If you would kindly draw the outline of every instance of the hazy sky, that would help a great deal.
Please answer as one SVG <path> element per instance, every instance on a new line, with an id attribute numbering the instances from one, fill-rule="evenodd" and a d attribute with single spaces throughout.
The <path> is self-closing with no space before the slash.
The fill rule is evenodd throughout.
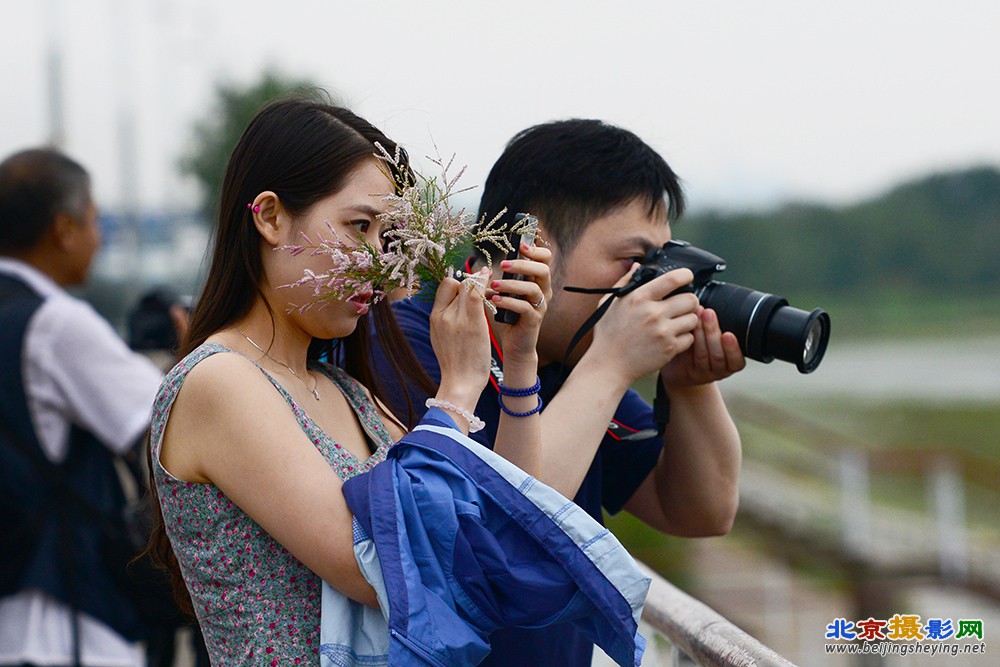
<path id="1" fill-rule="evenodd" d="M 51 133 L 46 57 L 54 44 L 61 53 L 66 149 L 94 171 L 99 198 L 108 207 L 136 195 L 145 207 L 191 208 L 193 189 L 176 175 L 177 158 L 190 146 L 192 120 L 209 113 L 215 81 L 249 83 L 266 67 L 322 84 L 419 156 L 433 153 L 432 143 L 468 167 L 464 185 L 479 185 L 510 135 L 531 124 L 566 117 L 599 117 L 634 130 L 664 155 L 683 178 L 695 205 L 756 205 L 793 197 L 845 203 L 871 195 L 898 181 L 940 169 L 986 163 L 1000 165 L 1000 3 L 995 0 L 842 0 L 826 3 L 774 0 L 734 2 L 657 0 L 624 2 L 517 0 L 502 2 L 238 0 L 0 0 L 6 30 L 0 72 L 0 154 L 46 141 Z M 122 140 L 129 117 L 135 119 L 135 149 Z"/>

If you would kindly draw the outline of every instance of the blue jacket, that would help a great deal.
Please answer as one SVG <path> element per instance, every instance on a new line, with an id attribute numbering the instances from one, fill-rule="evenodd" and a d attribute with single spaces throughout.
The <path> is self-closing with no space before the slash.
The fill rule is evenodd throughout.
<path id="1" fill-rule="evenodd" d="M 633 390 L 628 390 L 620 401 L 614 416 L 573 501 L 599 522 L 603 523 L 602 509 L 613 515 L 621 510 L 656 466 L 662 449 L 662 439 L 657 433 L 652 407 Z M 491 652 L 481 664 L 485 667 L 591 667 L 594 645 L 570 623 L 537 630 L 510 627 L 498 631 L 491 636 Z M 440 370 L 430 338 L 430 317 L 433 302 L 417 296 L 392 302 L 393 310 L 400 328 L 421 364 L 433 380 L 440 380 Z M 483 430 L 470 435 L 471 439 L 492 450 L 501 416 L 498 400 L 497 373 L 491 373 L 489 384 L 482 393 L 474 412 L 487 424 Z M 413 384 L 384 383 L 385 396 L 394 414 L 407 414 L 407 393 L 419 419 L 423 414 L 424 399 L 431 397 Z M 545 402 L 543 413 L 571 370 L 555 362 L 537 369 Z M 393 377 L 392 366 L 382 349 L 376 345 L 373 354 L 378 371 L 386 377 Z M 494 370 L 502 374 L 503 360 L 499 344 L 493 339 Z"/>
<path id="2" fill-rule="evenodd" d="M 446 414 L 433 408 L 415 430 L 393 447 L 384 463 L 344 483 L 344 494 L 355 517 L 355 551 L 362 571 L 378 593 L 382 614 L 350 603 L 338 592 L 324 584 L 321 651 L 323 665 L 453 666 L 478 664 L 490 651 L 489 634 L 503 627 L 541 627 L 570 622 L 621 665 L 639 666 L 645 642 L 636 630 L 649 582 L 614 536 L 579 507 L 496 454 L 461 434 Z"/>

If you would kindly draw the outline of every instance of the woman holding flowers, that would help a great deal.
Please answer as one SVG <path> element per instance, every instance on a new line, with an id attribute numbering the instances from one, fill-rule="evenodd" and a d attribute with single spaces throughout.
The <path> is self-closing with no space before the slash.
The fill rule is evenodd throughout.
<path id="1" fill-rule="evenodd" d="M 376 128 L 349 111 L 308 100 L 287 100 L 269 104 L 250 124 L 231 155 L 223 185 L 212 262 L 183 347 L 184 358 L 166 378 L 154 407 L 149 465 L 159 511 L 150 548 L 171 566 L 179 595 L 189 596 L 215 665 L 318 664 L 321 579 L 351 599 L 375 607 L 375 595 L 358 568 L 352 548 L 352 519 L 341 490 L 341 481 L 375 466 L 406 430 L 403 421 L 388 412 L 381 398 L 380 381 L 397 382 L 405 377 L 428 384 L 394 323 L 388 302 L 377 298 L 378 284 L 306 308 L 316 294 L 300 278 L 329 271 L 327 255 L 286 250 L 306 238 L 335 234 L 344 247 L 381 247 L 387 202 L 410 177 L 405 154 Z M 531 247 L 512 269 L 529 279 L 485 285 L 486 273 L 479 277 L 480 290 L 446 277 L 435 294 L 431 336 L 442 370 L 440 386 L 428 393 L 464 433 L 479 420 L 471 413 L 489 376 L 490 351 L 482 297 L 521 316 L 505 339 L 505 379 L 510 387 L 530 387 L 536 380 L 535 338 L 549 292 L 548 250 Z M 526 417 L 509 416 L 498 453 L 533 474 L 539 437 L 537 413 Z M 392 354 L 397 378 L 375 378 L 370 368 L 370 330 Z M 531 412 L 536 396 L 509 398 L 510 412 Z M 379 159 L 379 149 L 397 158 Z"/>

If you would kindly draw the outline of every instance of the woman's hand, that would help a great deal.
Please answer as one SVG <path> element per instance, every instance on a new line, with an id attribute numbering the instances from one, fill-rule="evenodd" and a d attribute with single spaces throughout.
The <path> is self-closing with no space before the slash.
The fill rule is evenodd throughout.
<path id="1" fill-rule="evenodd" d="M 481 294 L 475 288 L 446 277 L 439 285 L 430 317 L 431 343 L 441 370 L 441 380 L 436 398 L 450 402 L 463 409 L 473 411 L 488 380 L 491 360 L 488 327 L 484 312 Z M 489 280 L 485 268 L 478 277 L 483 281 Z"/>
<path id="2" fill-rule="evenodd" d="M 503 384 L 510 389 L 527 389 L 535 385 L 537 377 L 538 356 L 536 348 L 541 322 L 552 294 L 549 265 L 551 261 L 551 252 L 546 248 L 522 244 L 519 250 L 522 258 L 502 261 L 500 268 L 504 271 L 516 275 L 521 274 L 524 278 L 491 281 L 492 301 L 496 306 L 508 309 L 519 316 L 517 323 L 496 325 L 503 349 Z M 536 393 L 526 396 L 504 396 L 502 406 L 506 409 L 501 413 L 493 450 L 536 478 L 543 478 L 540 420 L 537 410 L 541 401 Z"/>
<path id="3" fill-rule="evenodd" d="M 550 267 L 552 256 L 550 249 L 522 243 L 519 250 L 523 259 L 505 260 L 499 265 L 503 271 L 515 275 L 523 275 L 524 279 L 493 280 L 490 285 L 492 294 L 491 301 L 499 308 L 504 308 L 518 314 L 518 322 L 503 327 L 502 340 L 505 368 L 513 362 L 524 360 L 537 360 L 536 348 L 541 322 L 552 294 Z"/>

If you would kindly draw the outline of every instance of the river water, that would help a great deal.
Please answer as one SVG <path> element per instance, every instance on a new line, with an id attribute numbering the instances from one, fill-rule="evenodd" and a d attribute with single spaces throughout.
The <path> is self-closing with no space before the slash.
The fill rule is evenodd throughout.
<path id="1" fill-rule="evenodd" d="M 828 395 L 847 395 L 874 400 L 891 400 L 906 399 L 936 401 L 946 400 L 1000 402 L 1000 336 L 931 340 L 865 342 L 861 341 L 837 341 L 834 337 L 818 369 L 807 375 L 799 374 L 793 364 L 777 361 L 767 364 L 749 360 L 746 369 L 723 382 L 723 388 L 764 398 L 813 397 Z"/>

